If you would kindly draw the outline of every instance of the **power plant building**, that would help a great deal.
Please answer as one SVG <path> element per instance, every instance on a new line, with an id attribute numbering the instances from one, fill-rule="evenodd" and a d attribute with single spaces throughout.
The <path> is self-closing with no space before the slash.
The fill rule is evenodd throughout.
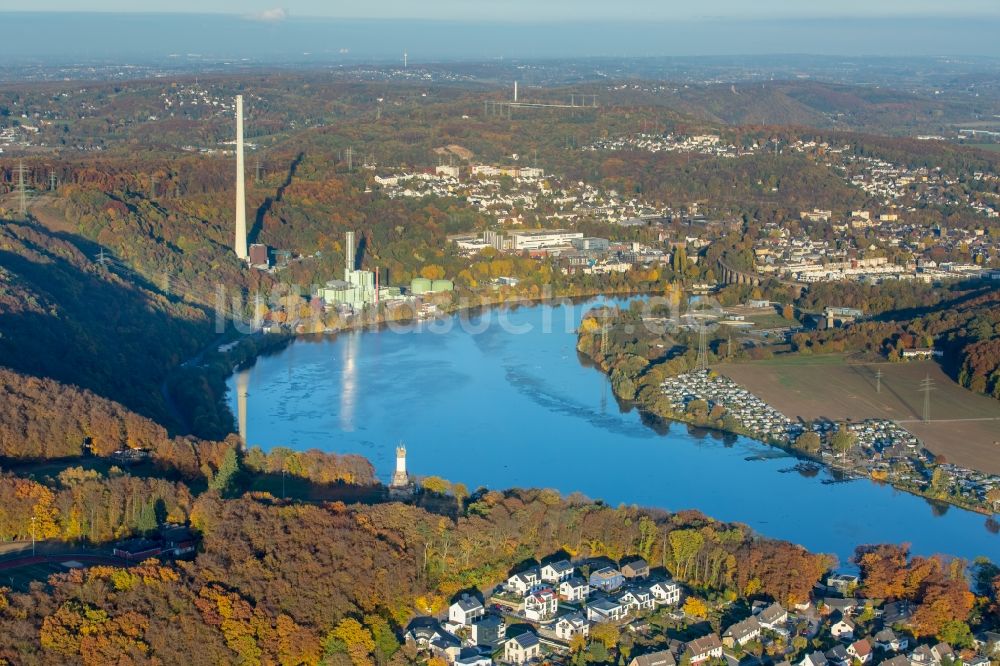
<path id="1" fill-rule="evenodd" d="M 356 269 L 355 240 L 355 232 L 347 232 L 345 248 L 345 267 L 343 280 L 333 280 L 327 283 L 321 291 L 321 296 L 327 305 L 345 305 L 351 307 L 355 310 L 362 310 L 365 306 L 378 303 L 379 290 L 376 285 L 376 277 L 374 272 Z"/>
<path id="2" fill-rule="evenodd" d="M 269 268 L 270 264 L 268 254 L 268 247 L 263 244 L 252 244 L 249 248 L 249 262 L 252 267 L 265 270 Z"/>
<path id="3" fill-rule="evenodd" d="M 441 292 L 449 292 L 454 291 L 454 284 L 451 280 L 441 279 L 432 280 L 422 277 L 418 277 L 411 280 L 410 289 L 411 295 L 418 295 Z"/>

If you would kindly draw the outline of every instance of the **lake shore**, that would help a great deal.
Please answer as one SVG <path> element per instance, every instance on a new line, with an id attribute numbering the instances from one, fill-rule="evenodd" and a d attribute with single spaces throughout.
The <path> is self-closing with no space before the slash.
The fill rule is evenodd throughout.
<path id="1" fill-rule="evenodd" d="M 727 427 L 717 422 L 706 419 L 699 419 L 692 415 L 670 411 L 659 412 L 646 405 L 622 395 L 616 390 L 618 385 L 612 383 L 612 389 L 616 399 L 641 413 L 647 422 L 674 422 L 737 436 L 743 436 L 780 450 L 795 457 L 803 462 L 820 465 L 828 469 L 851 477 L 867 479 L 917 496 L 929 501 L 945 503 L 989 517 L 997 514 L 986 503 L 975 503 L 955 496 L 931 494 L 917 484 L 889 476 L 879 478 L 865 467 L 841 463 L 837 460 L 798 449 L 789 443 L 773 438 L 762 438 L 746 428 L 738 427 Z M 606 358 L 598 358 L 589 353 L 589 349 L 578 342 L 582 337 L 578 339 L 577 351 L 595 367 L 610 378 L 612 369 L 606 362 Z"/>
<path id="2" fill-rule="evenodd" d="M 655 430 L 637 410 L 621 409 L 608 388 L 607 376 L 586 364 L 575 348 L 579 317 L 599 300 L 584 306 L 526 304 L 502 313 L 471 315 L 467 327 L 454 320 L 446 331 L 418 327 L 408 334 L 354 330 L 335 335 L 302 335 L 234 376 L 226 365 L 226 414 L 237 414 L 240 400 L 245 400 L 247 446 L 362 455 L 371 461 L 380 480 L 388 481 L 395 466 L 395 447 L 402 439 L 408 447 L 407 469 L 416 476 L 437 476 L 475 488 L 541 487 L 618 504 L 659 507 L 673 511 L 694 510 L 726 520 L 744 523 L 759 533 L 790 540 L 820 552 L 834 552 L 846 561 L 858 543 L 911 542 L 916 553 L 942 552 L 969 558 L 995 551 L 997 535 L 980 514 L 928 501 L 881 484 L 842 483 L 825 468 L 817 472 L 790 469 L 796 461 L 756 440 L 684 425 Z M 839 506 L 838 516 L 816 521 L 815 506 Z M 546 334 L 547 321 L 556 321 L 555 329 Z M 628 299 L 607 301 L 624 307 Z M 504 322 L 526 329 L 513 332 Z"/>

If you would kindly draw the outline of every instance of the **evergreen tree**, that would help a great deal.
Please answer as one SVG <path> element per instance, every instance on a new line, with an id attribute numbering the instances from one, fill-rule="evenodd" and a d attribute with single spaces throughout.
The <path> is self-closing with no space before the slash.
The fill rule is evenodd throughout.
<path id="1" fill-rule="evenodd" d="M 687 270 L 688 264 L 686 253 L 686 249 L 682 246 L 678 245 L 674 251 L 672 259 L 672 267 L 675 272 L 679 273 L 683 273 Z"/>
<path id="2" fill-rule="evenodd" d="M 209 484 L 210 489 L 217 490 L 221 495 L 225 496 L 231 493 L 235 488 L 239 473 L 241 469 L 239 457 L 235 447 L 227 449 L 219 468 L 211 480 Z"/>
<path id="3" fill-rule="evenodd" d="M 153 532 L 158 528 L 153 502 L 144 502 L 141 509 L 137 520 L 136 527 L 137 531 L 145 535 Z"/>

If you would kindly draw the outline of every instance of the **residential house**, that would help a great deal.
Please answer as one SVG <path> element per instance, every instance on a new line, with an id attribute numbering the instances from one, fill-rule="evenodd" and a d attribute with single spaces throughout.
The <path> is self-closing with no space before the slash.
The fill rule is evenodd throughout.
<path id="1" fill-rule="evenodd" d="M 642 618 L 638 618 L 627 624 L 627 629 L 632 633 L 646 635 L 650 629 L 650 625 L 648 621 Z"/>
<path id="2" fill-rule="evenodd" d="M 485 608 L 479 599 L 467 594 L 463 594 L 460 598 L 449 607 L 448 618 L 450 623 L 466 626 L 474 622 L 485 615 Z"/>
<path id="3" fill-rule="evenodd" d="M 904 636 L 899 636 L 891 629 L 885 628 L 874 635 L 875 646 L 883 651 L 900 652 L 907 649 L 908 645 L 908 639 Z"/>
<path id="4" fill-rule="evenodd" d="M 612 567 L 605 567 L 591 573 L 589 583 L 591 588 L 609 592 L 616 590 L 625 583 L 625 579 L 621 572 Z"/>
<path id="5" fill-rule="evenodd" d="M 933 666 L 937 663 L 931 650 L 931 647 L 927 645 L 920 645 L 910 654 L 909 659 L 912 666 Z"/>
<path id="6" fill-rule="evenodd" d="M 514 664 L 524 664 L 539 657 L 541 653 L 541 647 L 538 636 L 531 630 L 508 639 L 504 644 L 504 661 Z"/>
<path id="7" fill-rule="evenodd" d="M 587 599 L 591 590 L 590 586 L 584 578 L 576 577 L 572 577 L 559 583 L 558 590 L 560 599 L 564 601 L 575 602 L 583 601 Z"/>
<path id="8" fill-rule="evenodd" d="M 850 666 L 852 659 L 846 648 L 842 645 L 836 645 L 825 653 L 824 655 L 831 666 Z"/>
<path id="9" fill-rule="evenodd" d="M 859 576 L 852 574 L 846 574 L 840 573 L 829 576 L 826 581 L 827 587 L 834 589 L 843 594 L 856 587 L 859 583 Z"/>
<path id="10" fill-rule="evenodd" d="M 762 628 L 774 631 L 780 628 L 784 628 L 788 621 L 788 612 L 778 603 L 773 603 L 761 610 L 757 616 L 758 621 Z"/>
<path id="11" fill-rule="evenodd" d="M 798 666 L 828 666 L 828 661 L 823 652 L 814 651 L 805 655 L 805 657 L 800 661 Z"/>
<path id="12" fill-rule="evenodd" d="M 627 614 L 627 610 L 622 604 L 615 600 L 608 598 L 602 598 L 589 602 L 587 606 L 587 616 L 589 620 L 600 623 L 605 622 L 616 622 L 620 620 Z"/>
<path id="13" fill-rule="evenodd" d="M 731 648 L 737 645 L 742 646 L 750 642 L 759 638 L 761 634 L 761 626 L 758 620 L 754 615 L 727 628 L 722 636 L 722 641 L 725 646 Z"/>
<path id="14" fill-rule="evenodd" d="M 976 635 L 975 639 L 977 647 L 985 654 L 991 656 L 1000 656 L 1000 632 L 987 631 Z"/>
<path id="15" fill-rule="evenodd" d="M 931 653 L 934 658 L 936 663 L 940 664 L 946 660 L 954 661 L 956 658 L 955 652 L 949 644 L 942 642 L 940 642 L 931 648 Z"/>
<path id="16" fill-rule="evenodd" d="M 558 598 L 555 593 L 551 588 L 543 588 L 525 597 L 524 602 L 524 614 L 527 619 L 537 622 L 548 619 L 554 616 L 558 610 Z"/>
<path id="17" fill-rule="evenodd" d="M 414 646 L 418 649 L 426 649 L 433 635 L 441 630 L 437 620 L 431 617 L 419 617 L 413 619 L 407 627 L 404 637 L 404 641 L 409 644 Z"/>
<path id="18" fill-rule="evenodd" d="M 643 579 L 648 577 L 650 573 L 650 568 L 648 563 L 643 559 L 639 558 L 626 564 L 621 567 L 621 572 L 626 579 Z"/>
<path id="19" fill-rule="evenodd" d="M 534 568 L 513 575 L 508 578 L 506 585 L 508 590 L 521 595 L 527 595 L 541 585 L 540 573 L 538 569 Z"/>
<path id="20" fill-rule="evenodd" d="M 581 612 L 575 612 L 561 617 L 556 623 L 555 628 L 556 637 L 562 640 L 568 642 L 573 638 L 578 635 L 585 637 L 589 636 L 591 623 Z"/>
<path id="21" fill-rule="evenodd" d="M 832 613 L 839 613 L 845 616 L 854 614 L 858 607 L 858 601 L 854 599 L 828 598 L 823 598 L 822 602 L 825 608 Z"/>
<path id="22" fill-rule="evenodd" d="M 164 548 L 163 553 L 172 557 L 182 557 L 192 555 L 196 552 L 198 543 L 198 536 L 188 527 L 181 525 L 165 525 L 161 531 L 161 537 L 164 543 Z"/>
<path id="23" fill-rule="evenodd" d="M 142 538 L 132 538 L 115 543 L 113 547 L 113 555 L 118 558 L 133 562 L 137 562 L 158 556 L 162 553 L 164 547 L 160 543 Z"/>
<path id="24" fill-rule="evenodd" d="M 690 641 L 686 645 L 686 651 L 690 658 L 690 663 L 695 664 L 714 659 L 722 658 L 723 654 L 723 645 L 719 637 L 715 633 Z"/>
<path id="25" fill-rule="evenodd" d="M 653 652 L 635 657 L 629 662 L 628 666 L 676 666 L 676 661 L 673 654 L 668 650 L 660 650 L 662 651 Z"/>
<path id="26" fill-rule="evenodd" d="M 650 585 L 649 589 L 653 597 L 656 604 L 676 606 L 680 603 L 681 595 L 681 586 L 677 583 L 673 581 L 659 581 Z"/>
<path id="27" fill-rule="evenodd" d="M 911 602 L 904 600 L 893 602 L 885 605 L 883 611 L 883 621 L 886 626 L 893 626 L 899 624 L 905 624 L 911 619 L 917 607 Z"/>
<path id="28" fill-rule="evenodd" d="M 540 576 L 542 581 L 554 584 L 570 579 L 573 575 L 574 567 L 567 559 L 543 565 L 540 570 Z"/>
<path id="29" fill-rule="evenodd" d="M 629 613 L 636 613 L 645 610 L 652 610 L 655 606 L 651 592 L 646 588 L 632 588 L 619 593 L 615 597 L 617 601 L 627 608 Z"/>
<path id="30" fill-rule="evenodd" d="M 454 666 L 493 666 L 494 662 L 489 654 L 484 655 L 476 652 L 471 652 L 470 654 L 461 656 L 454 661 Z"/>
<path id="31" fill-rule="evenodd" d="M 847 648 L 848 654 L 863 665 L 872 662 L 872 646 L 868 639 L 861 639 L 853 643 Z"/>
<path id="32" fill-rule="evenodd" d="M 443 629 L 434 618 L 426 617 L 422 617 L 412 620 L 403 639 L 409 644 L 414 645 L 418 650 L 427 651 L 436 656 L 440 656 L 450 663 L 454 661 L 461 653 L 461 640 L 457 637 Z"/>
<path id="33" fill-rule="evenodd" d="M 430 641 L 429 648 L 431 654 L 438 656 L 451 663 L 461 655 L 462 644 L 460 639 L 452 634 L 446 632 L 437 635 Z"/>
<path id="34" fill-rule="evenodd" d="M 835 615 L 833 619 L 830 630 L 830 634 L 835 638 L 845 640 L 853 640 L 856 627 L 855 623 L 848 615 Z"/>
<path id="35" fill-rule="evenodd" d="M 494 650 L 505 638 L 506 630 L 506 625 L 504 621 L 501 617 L 494 615 L 488 615 L 468 626 L 470 638 L 477 646 L 484 646 Z"/>
<path id="36" fill-rule="evenodd" d="M 909 659 L 904 655 L 898 655 L 887 660 L 882 661 L 878 666 L 910 666 Z"/>

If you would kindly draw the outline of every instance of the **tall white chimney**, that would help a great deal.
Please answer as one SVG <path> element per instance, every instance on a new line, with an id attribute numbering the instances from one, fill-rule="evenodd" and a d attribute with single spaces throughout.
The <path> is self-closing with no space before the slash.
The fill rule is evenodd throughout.
<path id="1" fill-rule="evenodd" d="M 236 140 L 236 184 L 235 207 L 236 212 L 235 219 L 235 252 L 237 257 L 244 261 L 248 258 L 245 201 L 245 184 L 243 114 L 243 95 L 236 95 L 236 121 L 237 125 Z"/>
<path id="2" fill-rule="evenodd" d="M 514 84 L 514 96 L 513 101 L 516 102 L 518 101 L 518 83 L 515 79 Z"/>
<path id="3" fill-rule="evenodd" d="M 350 275 L 356 268 L 355 264 L 356 260 L 355 234 L 353 230 L 346 232 L 345 247 L 345 281 L 351 281 Z"/>

